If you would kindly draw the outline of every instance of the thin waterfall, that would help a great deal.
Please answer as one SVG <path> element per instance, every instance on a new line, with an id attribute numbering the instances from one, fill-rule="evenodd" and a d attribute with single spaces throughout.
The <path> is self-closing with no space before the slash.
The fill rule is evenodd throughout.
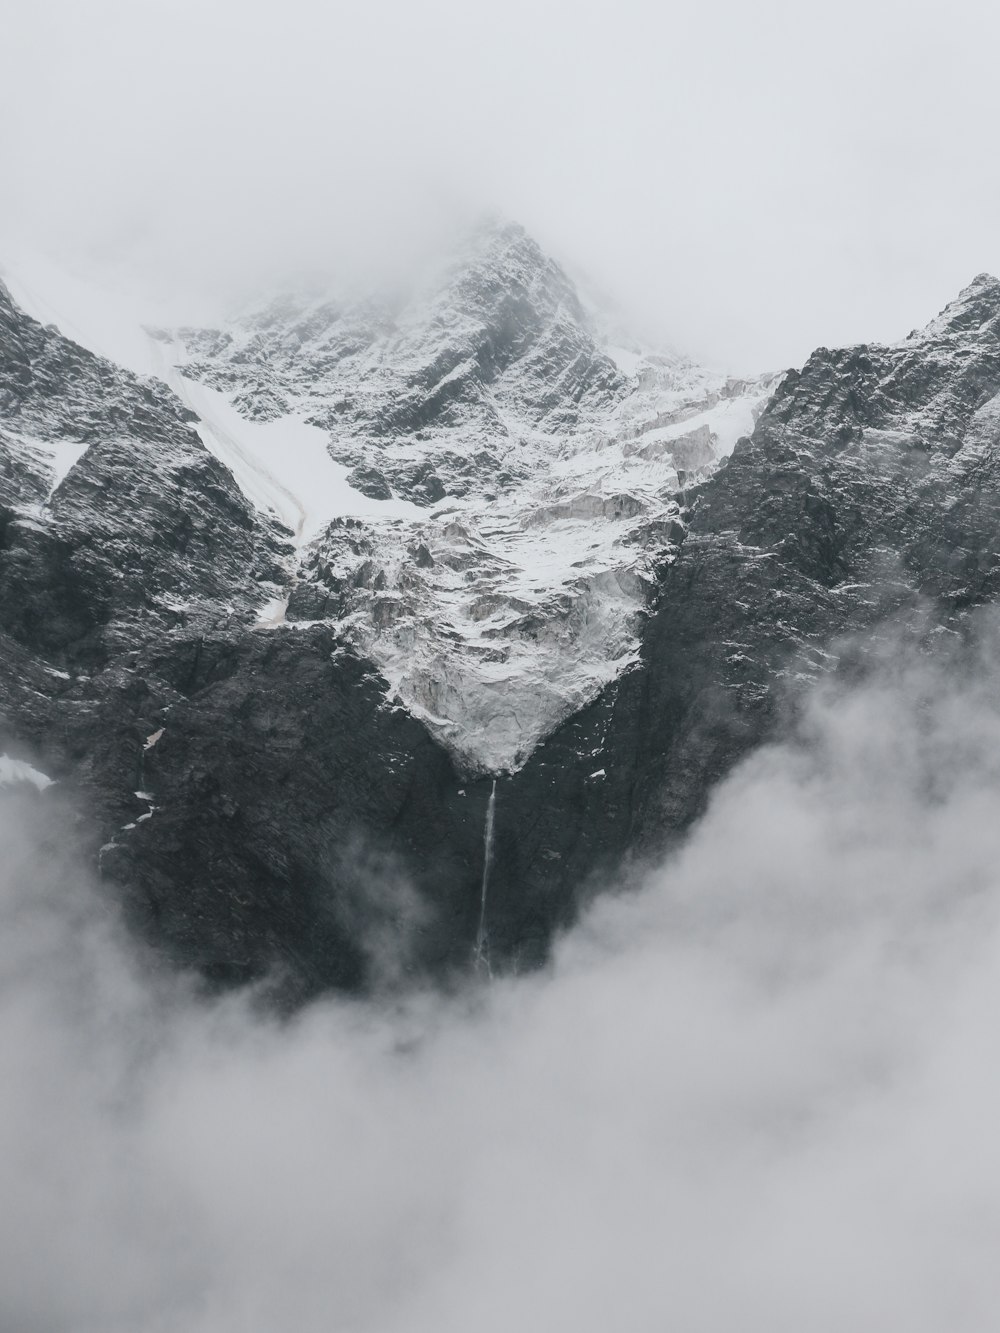
<path id="1" fill-rule="evenodd" d="M 493 853 L 497 781 L 494 777 L 487 807 L 484 836 L 484 852 L 481 888 L 481 903 L 479 923 L 474 952 L 474 965 L 478 968 L 485 966 L 488 976 L 490 971 L 485 923 L 488 885 Z"/>

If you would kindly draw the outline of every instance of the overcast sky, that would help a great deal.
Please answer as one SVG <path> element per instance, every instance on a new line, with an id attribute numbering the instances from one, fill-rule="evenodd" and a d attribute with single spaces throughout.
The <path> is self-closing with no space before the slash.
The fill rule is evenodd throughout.
<path id="1" fill-rule="evenodd" d="M 196 287 L 238 269 L 268 273 L 294 262 L 362 269 L 407 256 L 456 223 L 490 209 L 521 221 L 560 258 L 589 272 L 596 283 L 683 348 L 739 369 L 798 363 L 816 344 L 899 337 L 929 318 L 979 270 L 1000 270 L 1000 193 L 994 138 L 1000 103 L 995 67 L 1000 17 L 990 4 L 842 0 L 838 5 L 726 0 L 565 4 L 541 0 L 370 0 L 363 4 L 287 0 L 3 0 L 4 77 L 0 89 L 0 234 L 85 262 L 125 259 L 150 287 Z"/>

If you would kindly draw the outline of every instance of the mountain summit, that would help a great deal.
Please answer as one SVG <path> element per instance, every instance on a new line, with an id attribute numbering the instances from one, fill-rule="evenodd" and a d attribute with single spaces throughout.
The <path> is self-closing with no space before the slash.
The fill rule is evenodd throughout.
<path id="1" fill-rule="evenodd" d="M 929 337 L 939 337 L 949 332 L 958 335 L 964 332 L 975 332 L 994 322 L 1000 314 L 1000 280 L 985 272 L 977 275 L 942 312 L 923 329 L 910 334 L 910 339 L 925 339 Z"/>
<path id="2" fill-rule="evenodd" d="M 710 472 L 751 426 L 775 382 L 772 376 L 750 383 L 726 381 L 664 352 L 627 353 L 606 343 L 564 271 L 518 226 L 478 231 L 460 254 L 402 300 L 353 303 L 279 298 L 216 330 L 184 329 L 163 338 L 165 373 L 202 421 L 201 434 L 253 496 L 263 473 L 308 508 L 323 484 L 315 469 L 282 467 L 290 431 L 309 431 L 343 475 L 339 494 L 331 481 L 329 507 L 309 522 L 312 539 L 290 562 L 262 617 L 270 624 L 329 623 L 380 667 L 396 696 L 471 770 L 513 771 L 545 733 L 636 658 L 639 620 L 681 528 L 682 486 Z M 280 516 L 289 506 L 279 493 L 271 508 Z"/>

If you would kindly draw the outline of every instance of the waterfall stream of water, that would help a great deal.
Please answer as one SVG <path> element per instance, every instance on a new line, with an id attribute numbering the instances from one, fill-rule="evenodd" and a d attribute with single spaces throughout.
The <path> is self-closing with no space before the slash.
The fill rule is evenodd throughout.
<path id="1" fill-rule="evenodd" d="M 493 853 L 496 797 L 497 782 L 494 778 L 487 807 L 484 834 L 484 847 L 480 915 L 474 951 L 474 965 L 478 968 L 485 968 L 488 975 L 490 971 L 486 930 L 486 912 L 488 885 Z"/>

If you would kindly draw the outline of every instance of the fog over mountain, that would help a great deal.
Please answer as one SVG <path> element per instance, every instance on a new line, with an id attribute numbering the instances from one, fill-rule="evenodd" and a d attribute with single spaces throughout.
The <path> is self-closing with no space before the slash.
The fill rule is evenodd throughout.
<path id="1" fill-rule="evenodd" d="M 493 8 L 451 0 L 320 7 L 308 0 L 168 0 L 43 0 L 5 8 L 6 73 L 0 93 L 0 234 L 70 256 L 83 268 L 110 268 L 161 297 L 186 289 L 189 298 L 288 266 L 396 270 L 469 219 L 494 211 L 524 224 L 556 257 L 582 267 L 597 285 L 687 352 L 741 373 L 797 365 L 816 346 L 898 338 L 946 303 L 977 271 L 1000 269 L 996 225 L 1000 201 L 991 138 L 999 107 L 993 64 L 1000 20 L 979 0 L 952 3 L 847 0 L 833 11 L 783 0 L 600 4 L 509 1 Z"/>
<path id="2" fill-rule="evenodd" d="M 709 2 L 313 4 L 313 0 L 41 0 L 4 9 L 0 103 L 0 1333 L 846 1333 L 993 1333 L 1000 1304 L 1000 1077 L 994 1052 L 1000 969 L 1000 181 L 994 162 L 1000 20 L 984 4 Z"/>
<path id="3" fill-rule="evenodd" d="M 68 811 L 5 801 L 0 994 L 2 1221 L 0 1304 L 8 1328 L 205 1333 L 342 1330 L 552 1329 L 856 1330 L 990 1330 L 997 1303 L 999 1081 L 993 1055 L 1000 927 L 997 877 L 1000 705 L 993 668 L 996 630 L 985 625 L 979 653 L 956 653 L 945 667 L 887 668 L 866 686 L 817 693 L 793 738 L 752 757 L 721 787 L 687 845 L 632 895 L 603 897 L 562 941 L 545 973 L 442 996 L 427 992 L 380 1003 L 317 1002 L 284 1024 L 260 1015 L 250 999 L 196 1000 L 184 984 L 149 970 L 79 870 Z"/>

